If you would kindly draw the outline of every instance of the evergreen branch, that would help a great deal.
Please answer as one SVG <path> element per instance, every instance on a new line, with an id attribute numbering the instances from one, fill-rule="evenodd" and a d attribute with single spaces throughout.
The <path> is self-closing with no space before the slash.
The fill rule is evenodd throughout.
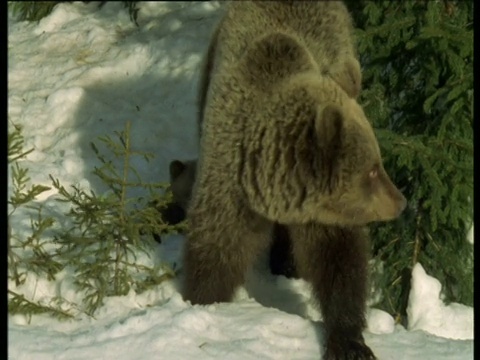
<path id="1" fill-rule="evenodd" d="M 102 179 L 105 183 L 108 183 L 118 185 L 123 185 L 127 187 L 133 188 L 134 187 L 140 188 L 149 187 L 153 188 L 162 189 L 167 187 L 167 185 L 159 183 L 146 183 L 141 181 L 137 182 L 125 181 L 123 179 L 113 176 L 109 176 L 103 173 L 97 168 L 95 168 L 94 173 L 96 175 Z"/>
<path id="2" fill-rule="evenodd" d="M 39 21 L 51 13 L 56 5 L 60 3 L 67 3 L 72 1 L 8 1 L 8 5 L 12 10 L 13 14 L 18 17 L 21 21 L 25 20 L 30 21 Z M 125 7 L 128 11 L 131 20 L 138 28 L 137 18 L 139 9 L 137 7 L 137 1 L 123 1 Z M 98 7 L 99 10 L 107 1 L 101 1 Z"/>
<path id="3" fill-rule="evenodd" d="M 15 130 L 8 134 L 8 163 L 13 163 L 20 159 L 25 157 L 29 154 L 35 150 L 32 148 L 25 151 L 23 149 L 24 143 L 24 139 L 21 133 L 22 127 L 17 125 L 13 124 Z"/>
<path id="4" fill-rule="evenodd" d="M 412 259 L 412 268 L 418 262 L 418 258 L 419 256 L 421 243 L 420 238 L 421 227 L 420 226 L 421 220 L 421 216 L 420 212 L 417 214 L 416 221 L 415 235 L 414 242 L 414 247 Z"/>
<path id="5" fill-rule="evenodd" d="M 93 173 L 112 191 L 99 198 L 94 195 L 90 196 L 75 186 L 72 192 L 67 191 L 59 182 L 54 180 L 54 187 L 59 189 L 60 201 L 70 202 L 73 206 L 69 213 L 73 218 L 74 227 L 67 232 L 56 237 L 56 241 L 60 246 L 59 255 L 75 268 L 76 276 L 75 284 L 85 292 L 84 301 L 88 314 L 93 314 L 103 303 L 105 296 L 124 295 L 132 288 L 136 291 L 142 291 L 173 275 L 156 276 L 154 270 L 136 264 L 137 251 L 141 251 L 150 256 L 151 252 L 146 250 L 147 242 L 140 242 L 140 235 L 161 231 L 167 233 L 176 231 L 177 227 L 163 224 L 158 212 L 154 216 L 153 209 L 139 209 L 137 205 L 145 203 L 141 198 L 127 198 L 128 190 L 134 186 L 149 190 L 162 206 L 166 203 L 171 195 L 167 192 L 161 196 L 154 194 L 154 189 L 167 187 L 167 184 L 146 183 L 141 180 L 140 175 L 131 164 L 132 155 L 140 155 L 132 150 L 130 131 L 131 123 L 127 122 L 123 131 L 115 132 L 116 139 L 105 136 L 99 138 L 115 159 L 120 158 L 122 162 L 119 171 L 114 165 L 114 161 L 101 154 L 98 147 L 92 141 L 91 146 L 102 165 L 94 169 Z M 132 202 L 136 205 L 134 210 L 127 209 Z M 139 181 L 128 181 L 133 176 Z"/>
<path id="6" fill-rule="evenodd" d="M 18 286 L 24 282 L 28 274 L 33 272 L 37 275 L 44 272 L 49 280 L 55 280 L 55 274 L 67 264 L 73 268 L 76 276 L 74 283 L 84 294 L 83 302 L 88 315 L 93 315 L 106 296 L 125 295 L 132 287 L 136 291 L 143 291 L 176 275 L 173 271 L 167 271 L 161 275 L 156 275 L 156 270 L 135 263 L 138 250 L 150 256 L 151 252 L 146 249 L 152 243 L 140 240 L 140 234 L 165 233 L 174 232 L 181 226 L 164 224 L 157 210 L 138 208 L 147 201 L 142 198 L 128 198 L 127 193 L 129 188 L 136 187 L 146 189 L 157 202 L 159 208 L 169 202 L 172 194 L 166 192 L 162 195 L 155 193 L 154 189 L 165 189 L 168 184 L 146 183 L 141 180 L 140 175 L 130 163 L 133 155 L 141 155 L 147 160 L 152 156 L 147 153 L 131 151 L 130 121 L 125 131 L 116 133 L 120 145 L 106 136 L 100 139 L 115 157 L 123 159 L 122 169 L 118 172 L 111 160 L 101 154 L 93 142 L 91 146 L 103 166 L 94 169 L 94 173 L 112 190 L 98 197 L 93 191 L 87 192 L 74 185 L 69 189 L 62 185 L 59 180 L 49 175 L 53 188 L 57 190 L 56 201 L 72 205 L 65 215 L 71 222 L 70 228 L 65 228 L 53 236 L 53 242 L 44 238 L 45 231 L 53 227 L 55 220 L 51 217 L 42 217 L 41 206 L 31 206 L 30 202 L 43 192 L 52 188 L 40 185 L 29 185 L 28 170 L 19 166 L 15 160 L 12 165 L 12 177 L 13 191 L 8 203 L 14 208 L 9 212 L 11 217 L 18 207 L 23 206 L 37 211 L 37 218 L 30 218 L 32 232 L 24 239 L 13 236 L 9 221 L 8 228 L 8 257 L 9 277 Z M 9 307 L 11 313 L 25 313 L 29 315 L 48 312 L 57 317 L 73 316 L 70 311 L 66 312 L 55 306 L 41 304 L 25 299 L 24 295 L 12 292 Z M 28 153 L 23 150 L 23 138 L 20 132 L 21 127 L 15 127 L 15 131 L 10 138 L 10 159 L 17 160 Z M 55 302 L 63 304 L 67 301 L 62 298 L 51 298 Z M 45 245 L 57 245 L 52 251 L 47 251 Z M 128 210 L 128 205 L 135 203 L 135 210 Z M 135 177 L 135 181 L 127 181 L 131 176 Z"/>
<path id="7" fill-rule="evenodd" d="M 130 155 L 130 121 L 127 121 L 126 124 L 125 133 L 119 134 L 119 138 L 124 148 L 123 159 L 124 157 L 123 169 L 123 173 L 121 189 L 120 202 L 121 209 L 120 214 L 120 227 L 125 228 L 125 210 L 126 200 L 125 202 L 126 194 L 126 188 L 125 183 L 127 182 L 129 169 Z M 116 250 L 115 248 L 116 255 L 115 264 L 115 280 L 116 278 L 115 287 L 116 292 L 120 287 L 118 282 L 119 280 L 119 275 L 118 277 L 120 262 L 122 258 L 120 251 L 121 244 L 118 240 L 115 243 Z"/>
<path id="8" fill-rule="evenodd" d="M 12 247 L 11 244 L 11 237 L 9 234 L 8 239 L 8 271 L 12 273 L 12 275 L 9 274 L 9 278 L 14 280 L 15 281 L 15 285 L 18 286 L 24 283 L 25 282 L 25 278 L 24 273 L 20 273 L 18 267 L 19 263 L 20 265 L 21 260 L 20 256 L 14 252 Z"/>
<path id="9" fill-rule="evenodd" d="M 473 44 L 473 2 L 433 2 L 378 2 L 350 0 L 347 4 L 357 27 L 358 48 L 361 61 L 365 65 L 361 101 L 367 115 L 374 126 L 381 149 L 385 166 L 389 174 L 408 199 L 410 205 L 397 221 L 371 226 L 375 260 L 383 264 L 381 271 L 374 271 L 375 286 L 381 294 L 378 306 L 390 312 L 398 319 L 405 318 L 406 297 L 409 290 L 409 274 L 413 263 L 420 261 L 427 271 L 442 282 L 445 299 L 473 305 L 473 269 L 468 266 L 473 256 L 470 245 L 466 241 L 466 219 L 472 218 L 473 204 L 469 199 L 473 199 Z M 406 245 L 401 241 L 391 241 L 396 238 L 413 240 Z"/>
<path id="10" fill-rule="evenodd" d="M 24 314 L 31 315 L 36 314 L 49 313 L 55 317 L 62 319 L 71 319 L 75 316 L 68 312 L 61 309 L 45 305 L 39 304 L 41 303 L 31 301 L 26 299 L 24 295 L 20 294 L 8 289 L 8 294 L 12 296 L 8 301 L 8 312 L 14 315 L 17 314 Z"/>
<path id="11" fill-rule="evenodd" d="M 11 163 L 9 162 L 14 162 L 20 159 L 25 157 L 29 154 L 35 150 L 33 148 L 16 155 L 12 155 L 10 151 L 9 152 L 8 157 L 9 155 L 8 162 Z"/>

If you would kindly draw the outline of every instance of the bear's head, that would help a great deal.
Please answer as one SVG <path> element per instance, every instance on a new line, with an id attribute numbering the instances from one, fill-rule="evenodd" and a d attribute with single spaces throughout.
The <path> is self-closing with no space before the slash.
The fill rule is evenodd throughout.
<path id="1" fill-rule="evenodd" d="M 276 135 L 278 140 L 271 144 L 264 142 L 262 147 L 271 148 L 266 157 L 251 157 L 247 165 L 249 177 L 243 181 L 243 188 L 253 209 L 271 220 L 286 224 L 307 223 L 312 221 L 332 225 L 348 226 L 363 225 L 371 222 L 392 220 L 399 216 L 406 206 L 406 199 L 390 179 L 383 166 L 380 150 L 375 134 L 362 109 L 356 102 L 345 94 L 341 102 L 335 101 L 323 101 L 313 107 L 294 113 L 297 121 L 291 124 L 287 123 L 277 131 L 284 135 Z M 269 175 L 260 173 L 265 168 Z M 258 185 L 261 178 L 265 185 Z"/>
<path id="2" fill-rule="evenodd" d="M 196 167 L 197 160 L 191 160 L 183 161 L 175 160 L 170 163 L 169 169 L 170 175 L 170 185 L 173 196 L 173 201 L 185 210 L 188 206 L 191 196 L 193 185 L 195 181 Z"/>
<path id="3" fill-rule="evenodd" d="M 344 97 L 342 103 L 329 103 L 318 107 L 313 131 L 307 135 L 307 142 L 313 152 L 305 152 L 305 159 L 311 177 L 307 177 L 318 184 L 306 188 L 315 189 L 322 196 L 306 196 L 305 206 L 317 212 L 320 204 L 322 222 L 345 225 L 350 224 L 354 225 L 363 224 L 375 221 L 386 221 L 394 219 L 400 215 L 406 206 L 406 199 L 392 182 L 383 167 L 381 154 L 377 140 L 373 130 L 362 109 L 355 100 Z"/>
<path id="4" fill-rule="evenodd" d="M 169 164 L 170 188 L 174 199 L 164 207 L 159 210 L 164 221 L 171 225 L 175 225 L 186 219 L 186 212 L 190 199 L 193 186 L 195 180 L 196 160 L 183 161 L 175 160 Z"/>
<path id="5" fill-rule="evenodd" d="M 364 225 L 371 222 L 391 220 L 399 216 L 406 206 L 406 199 L 391 181 L 384 168 L 378 143 L 372 127 L 362 108 L 333 77 L 322 75 L 305 47 L 295 38 L 278 32 L 259 39 L 250 46 L 238 66 L 239 72 L 249 90 L 245 93 L 254 110 L 248 118 L 253 130 L 245 134 L 245 143 L 249 145 L 240 177 L 241 185 L 252 209 L 271 220 L 286 224 L 315 221 L 335 225 Z"/>

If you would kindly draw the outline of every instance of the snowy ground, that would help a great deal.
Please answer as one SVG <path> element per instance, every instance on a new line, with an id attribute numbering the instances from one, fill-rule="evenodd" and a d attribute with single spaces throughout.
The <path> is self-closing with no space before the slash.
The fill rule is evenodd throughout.
<path id="1" fill-rule="evenodd" d="M 135 149 L 156 153 L 154 165 L 139 161 L 135 166 L 146 181 L 168 180 L 168 163 L 173 159 L 195 158 L 197 151 L 194 98 L 198 74 L 198 66 L 219 13 L 219 5 L 211 2 L 177 3 L 141 3 L 137 29 L 120 3 L 107 3 L 100 11 L 96 11 L 97 2 L 58 5 L 52 14 L 38 23 L 17 22 L 9 17 L 8 32 L 8 124 L 23 124 L 26 147 L 35 149 L 21 165 L 29 168 L 32 183 L 51 185 L 48 174 L 58 178 L 64 185 L 75 184 L 101 192 L 99 185 L 90 173 L 95 160 L 88 143 L 100 135 L 112 135 L 114 130 L 123 130 L 126 121 L 132 120 L 132 142 Z M 153 291 L 108 299 L 105 306 L 96 313 L 95 319 L 83 317 L 76 321 L 60 322 L 45 316 L 35 316 L 29 322 L 24 316 L 9 316 L 8 345 L 9 359 L 69 359 L 171 359 L 175 360 L 204 359 L 319 359 L 321 350 L 318 345 L 322 338 L 320 315 L 314 308 L 307 284 L 302 281 L 270 276 L 263 262 L 259 261 L 244 289 L 240 289 L 235 302 L 205 306 L 192 306 L 182 300 L 177 290 L 178 280 L 167 282 Z M 440 283 L 426 274 L 420 264 L 415 267 L 409 306 L 409 330 L 395 324 L 388 314 L 372 308 L 368 313 L 369 328 L 365 335 L 367 343 L 381 360 L 421 359 L 450 360 L 473 359 L 473 308 L 458 304 L 444 305 L 439 296 Z M 72 282 L 72 275 L 63 270 L 55 285 L 44 279 L 29 278 L 22 288 L 8 287 L 40 299 L 57 295 L 78 301 Z M 171 235 L 158 249 L 158 260 L 179 263 L 183 237 Z M 54 198 L 53 190 L 40 197 L 49 212 L 59 214 L 63 212 Z M 21 212 L 11 219 L 12 231 L 20 233 L 28 228 L 28 220 Z"/>

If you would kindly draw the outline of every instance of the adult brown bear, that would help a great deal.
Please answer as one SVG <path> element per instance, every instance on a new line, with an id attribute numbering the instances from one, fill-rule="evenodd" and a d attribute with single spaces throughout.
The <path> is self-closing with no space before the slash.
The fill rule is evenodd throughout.
<path id="1" fill-rule="evenodd" d="M 355 98 L 359 90 L 360 74 L 351 39 L 351 21 L 346 9 L 341 2 L 231 2 L 210 46 L 211 62 L 205 66 L 207 87 L 204 102 L 200 156 L 190 205 L 187 214 L 189 228 L 185 250 L 185 281 L 184 298 L 198 305 L 231 300 L 235 289 L 244 282 L 245 273 L 259 252 L 270 244 L 274 222 L 287 227 L 293 244 L 293 252 L 299 275 L 311 282 L 322 312 L 326 330 L 325 359 L 374 359 L 373 352 L 364 344 L 363 336 L 369 247 L 365 227 L 368 222 L 395 219 L 403 210 L 407 201 L 390 180 L 383 167 L 379 147 L 372 128 Z"/>

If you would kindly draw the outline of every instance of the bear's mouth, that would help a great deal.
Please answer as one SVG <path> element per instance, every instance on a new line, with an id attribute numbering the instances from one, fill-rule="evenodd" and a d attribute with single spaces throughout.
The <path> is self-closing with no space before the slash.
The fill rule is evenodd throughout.
<path id="1" fill-rule="evenodd" d="M 333 219 L 335 219 L 334 222 L 340 225 L 349 225 L 362 226 L 374 221 L 381 217 L 373 211 L 368 211 L 364 209 L 357 207 L 350 207 L 343 204 L 338 204 L 338 203 L 333 206 L 330 204 L 325 206 L 325 210 L 331 214 Z"/>

